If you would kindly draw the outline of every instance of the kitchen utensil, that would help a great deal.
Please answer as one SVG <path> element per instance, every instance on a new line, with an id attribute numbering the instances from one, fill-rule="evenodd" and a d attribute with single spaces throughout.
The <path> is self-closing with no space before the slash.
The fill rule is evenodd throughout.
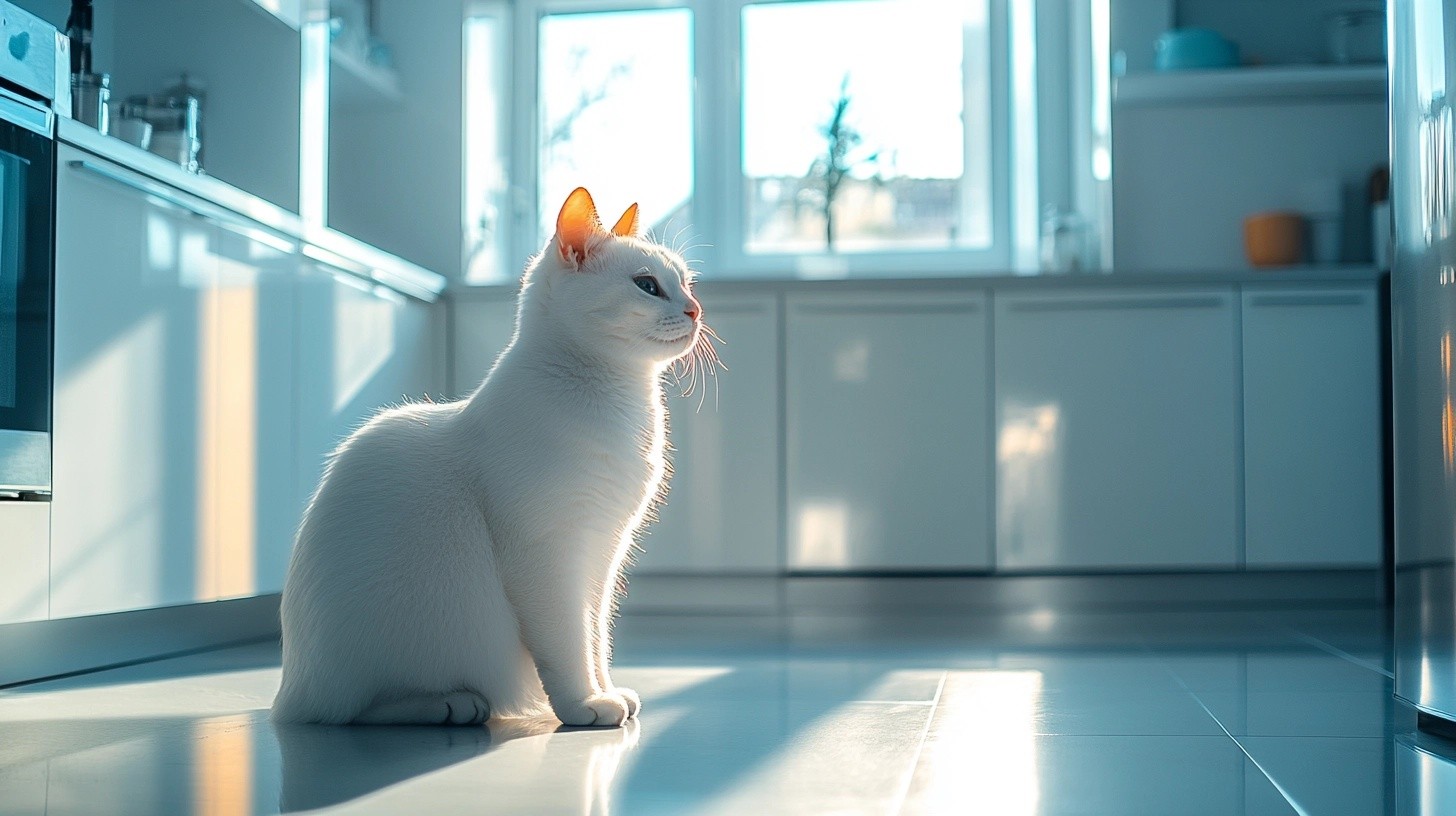
<path id="1" fill-rule="evenodd" d="M 1239 46 L 1212 29 L 1196 28 L 1170 29 L 1159 36 L 1155 46 L 1155 67 L 1160 71 L 1234 67 L 1239 64 Z"/>
<path id="2" fill-rule="evenodd" d="M 144 149 L 149 149 L 153 130 L 151 123 L 143 119 L 137 118 L 118 118 L 113 128 L 113 134 L 122 140 Z"/>
<path id="3" fill-rule="evenodd" d="M 1092 256 L 1091 228 L 1087 221 L 1079 213 L 1062 211 L 1049 206 L 1043 215 L 1040 245 L 1040 267 L 1043 272 L 1068 273 L 1092 271 L 1097 263 Z"/>
<path id="4" fill-rule="evenodd" d="M 1307 223 L 1305 218 L 1298 213 L 1283 211 L 1271 211 L 1252 214 L 1244 220 L 1244 239 L 1246 255 L 1254 267 L 1280 267 L 1296 265 L 1304 261 L 1307 238 Z"/>
<path id="5" fill-rule="evenodd" d="M 159 94 L 131 96 L 122 108 L 122 117 L 142 119 L 153 125 L 149 150 L 174 161 L 190 172 L 200 172 L 202 143 L 200 137 L 201 89 L 189 81 L 185 73 L 178 84 Z"/>
<path id="6" fill-rule="evenodd" d="M 110 74 L 81 73 L 71 75 L 72 101 L 72 117 L 95 128 L 102 133 L 108 133 L 108 105 L 110 94 Z"/>

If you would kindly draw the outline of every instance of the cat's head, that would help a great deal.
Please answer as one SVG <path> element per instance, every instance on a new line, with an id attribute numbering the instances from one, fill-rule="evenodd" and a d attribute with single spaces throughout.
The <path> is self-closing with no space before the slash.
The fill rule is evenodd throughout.
<path id="1" fill-rule="evenodd" d="M 664 365 L 690 352 L 700 342 L 703 310 L 691 291 L 691 272 L 681 255 L 639 236 L 637 204 L 631 205 L 610 231 L 603 226 L 590 194 L 582 187 L 571 192 L 558 215 L 556 232 L 528 274 L 528 295 L 551 324 L 551 332 L 568 337 L 583 348 L 629 363 Z"/>

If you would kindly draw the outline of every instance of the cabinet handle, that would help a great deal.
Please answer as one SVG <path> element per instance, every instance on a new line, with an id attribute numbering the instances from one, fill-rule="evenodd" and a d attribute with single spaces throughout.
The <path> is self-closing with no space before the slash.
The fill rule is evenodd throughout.
<path id="1" fill-rule="evenodd" d="M 72 169 L 80 170 L 144 194 L 156 197 L 196 215 L 206 217 L 211 216 L 210 207 L 194 200 L 182 193 L 173 190 L 165 185 L 140 178 L 85 160 L 72 160 L 67 163 Z"/>
<path id="2" fill-rule="evenodd" d="M 971 302 L 959 303 L 931 304 L 889 304 L 885 305 L 867 304 L 797 304 L 792 307 L 793 311 L 800 314 L 817 315 L 853 315 L 857 314 L 878 315 L 913 314 L 959 314 L 976 313 L 980 311 L 980 304 Z"/>
<path id="3" fill-rule="evenodd" d="M 1364 305 L 1367 301 L 1365 295 L 1354 293 L 1346 294 L 1267 294 L 1250 296 L 1250 305 L 1257 307 L 1292 307 L 1315 306 L 1353 306 Z"/>
<path id="4" fill-rule="evenodd" d="M 1040 312 L 1124 310 L 1192 309 L 1219 308 L 1227 303 L 1223 297 L 1211 296 L 1185 296 L 1154 298 L 1077 299 L 1073 300 L 1011 302 L 1008 306 L 1009 311 L 1034 313 Z"/>
<path id="5" fill-rule="evenodd" d="M 173 190 L 165 185 L 115 170 L 103 165 L 84 160 L 73 160 L 68 162 L 69 166 L 149 196 L 157 198 L 241 236 L 262 243 L 280 251 L 290 253 L 296 251 L 297 247 L 294 243 L 282 237 L 228 215 L 225 210 L 196 200 L 186 194 Z"/>

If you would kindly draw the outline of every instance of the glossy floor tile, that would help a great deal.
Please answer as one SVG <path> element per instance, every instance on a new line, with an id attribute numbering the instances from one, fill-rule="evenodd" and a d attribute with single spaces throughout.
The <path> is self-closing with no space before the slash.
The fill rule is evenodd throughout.
<path id="1" fill-rule="evenodd" d="M 1381 609 L 1242 610 L 1024 615 L 628 617 L 619 628 L 616 680 L 639 691 L 645 707 L 640 721 L 620 730 L 567 729 L 550 720 L 493 722 L 484 728 L 337 728 L 273 726 L 266 715 L 279 678 L 277 644 L 262 643 L 0 690 L 0 814 L 264 814 L 281 812 L 575 814 L 1245 814 L 1456 814 L 1456 745 L 1413 729 L 1413 716 L 1391 698 L 1388 623 Z"/>

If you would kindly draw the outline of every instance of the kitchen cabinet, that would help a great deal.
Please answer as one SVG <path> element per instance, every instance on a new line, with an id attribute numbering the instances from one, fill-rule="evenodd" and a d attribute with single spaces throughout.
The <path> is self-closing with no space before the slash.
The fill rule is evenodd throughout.
<path id="1" fill-rule="evenodd" d="M 995 318 L 996 471 L 996 562 L 999 569 L 1040 571 L 1208 568 L 1236 568 L 1239 561 L 1239 420 L 1236 313 L 1232 289 L 1094 290 L 997 294 Z"/>
<path id="2" fill-rule="evenodd" d="M 199 414 L 203 423 L 201 458 L 202 513 L 211 530 L 210 561 L 211 598 L 227 598 L 281 591 L 297 519 L 289 512 L 294 494 L 295 450 L 293 435 L 295 396 L 294 359 L 297 246 L 271 233 L 228 221 L 220 221 L 217 245 L 217 279 L 208 290 L 208 319 L 202 339 L 205 368 L 199 394 L 203 401 Z"/>
<path id="3" fill-rule="evenodd" d="M 47 617 L 49 601 L 49 559 L 50 503 L 39 501 L 0 501 L 0 559 L 5 568 L 0 569 L 0 624 L 43 619 Z"/>
<path id="4" fill-rule="evenodd" d="M 407 401 L 437 398 L 439 355 L 434 329 L 432 307 L 317 260 L 305 259 L 299 278 L 296 339 L 298 451 L 294 492 L 295 524 L 322 475 L 325 458 L 341 440 L 382 408 Z"/>
<path id="5" fill-rule="evenodd" d="M 787 557 L 789 569 L 813 571 L 987 569 L 991 566 L 990 523 L 990 398 L 988 297 L 980 292 L 909 294 L 789 295 L 786 302 L 785 392 Z"/>
<path id="6" fill-rule="evenodd" d="M 696 392 L 684 395 L 680 386 L 667 385 L 673 472 L 670 492 L 656 522 L 649 526 L 634 572 L 775 572 L 780 568 L 779 521 L 779 311 L 774 296 L 718 297 L 704 295 L 705 319 L 724 341 L 717 349 L 726 368 L 698 383 Z"/>
<path id="7" fill-rule="evenodd" d="M 297 252 L 294 242 L 102 160 L 66 148 L 58 172 L 54 467 L 53 616 L 59 617 L 259 594 L 280 589 L 290 547 L 294 464 L 293 294 Z"/>
<path id="8" fill-rule="evenodd" d="M 216 226 L 171 202 L 129 185 L 140 177 L 62 145 L 57 174 L 52 537 L 50 570 L 52 618 L 190 602 L 212 596 L 214 583 L 208 570 L 212 524 L 201 505 L 209 490 L 202 469 L 209 420 L 200 409 L 215 402 L 202 393 L 210 371 L 203 340 L 218 329 L 212 322 L 220 234 Z"/>
<path id="9" fill-rule="evenodd" d="M 1384 538 L 1382 478 L 1380 327 L 1377 296 L 1372 285 L 1342 288 L 1248 287 L 1242 295 L 1246 563 L 1252 567 L 1378 566 Z"/>
<path id="10" fill-rule="evenodd" d="M 53 618 L 279 592 L 304 500 L 316 481 L 324 452 L 377 407 L 409 398 L 423 398 L 436 387 L 439 362 L 431 307 L 343 271 L 328 272 L 300 253 L 298 243 L 211 204 L 85 152 L 63 146 L 58 171 L 53 522 L 50 573 Z"/>

